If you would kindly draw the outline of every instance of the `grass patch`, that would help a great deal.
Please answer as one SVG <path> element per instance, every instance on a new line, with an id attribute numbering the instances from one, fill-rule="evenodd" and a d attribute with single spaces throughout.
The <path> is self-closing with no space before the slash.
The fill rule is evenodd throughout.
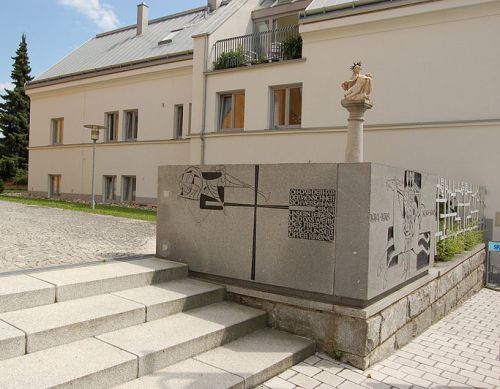
<path id="1" fill-rule="evenodd" d="M 90 213 L 95 214 L 106 215 L 125 218 L 155 222 L 156 220 L 156 211 L 108 205 L 96 205 L 96 209 L 94 211 L 89 204 L 84 204 L 61 200 L 43 199 L 0 195 L 0 200 L 5 201 L 29 205 L 42 206 Z"/>

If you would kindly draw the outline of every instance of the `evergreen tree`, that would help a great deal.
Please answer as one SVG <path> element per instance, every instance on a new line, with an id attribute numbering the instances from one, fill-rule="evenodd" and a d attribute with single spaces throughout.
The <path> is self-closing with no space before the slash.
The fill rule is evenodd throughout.
<path id="1" fill-rule="evenodd" d="M 0 177 L 6 179 L 11 178 L 22 170 L 27 170 L 28 166 L 28 149 L 29 133 L 30 101 L 25 92 L 25 87 L 26 83 L 32 80 L 27 47 L 26 37 L 23 33 L 21 42 L 15 56 L 11 75 L 13 86 L 12 90 L 5 89 L 5 94 L 2 95 L 3 101 L 0 105 L 0 133 L 4 134 L 0 141 Z"/>

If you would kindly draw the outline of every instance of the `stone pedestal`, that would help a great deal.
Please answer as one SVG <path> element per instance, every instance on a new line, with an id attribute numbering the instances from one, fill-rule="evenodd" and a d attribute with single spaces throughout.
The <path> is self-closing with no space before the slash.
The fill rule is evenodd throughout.
<path id="1" fill-rule="evenodd" d="M 372 103 L 367 100 L 358 100 L 342 99 L 341 105 L 349 111 L 348 126 L 348 137 L 347 141 L 345 163 L 354 163 L 363 162 L 363 138 L 364 116 L 365 111 L 373 107 Z"/>

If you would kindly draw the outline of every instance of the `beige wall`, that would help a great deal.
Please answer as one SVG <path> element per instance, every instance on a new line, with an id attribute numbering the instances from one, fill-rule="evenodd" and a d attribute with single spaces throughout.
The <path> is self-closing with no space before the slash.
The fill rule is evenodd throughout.
<path id="1" fill-rule="evenodd" d="M 121 176 L 126 175 L 136 176 L 137 183 L 136 198 L 157 198 L 157 167 L 162 165 L 179 164 L 188 164 L 189 146 L 189 141 L 184 140 L 176 141 L 152 142 L 139 142 L 135 144 L 98 144 L 96 150 L 96 185 L 95 194 L 102 195 L 103 175 L 117 175 L 117 182 L 116 195 L 121 195 Z M 91 144 L 86 146 L 38 148 L 30 151 L 29 182 L 28 186 L 30 191 L 39 192 L 48 192 L 48 174 L 58 174 L 62 175 L 61 188 L 61 194 L 91 194 L 92 150 Z"/>
<path id="2" fill-rule="evenodd" d="M 157 71 L 131 75 L 123 74 L 121 78 L 104 77 L 98 82 L 81 83 L 70 87 L 53 86 L 42 91 L 30 90 L 31 104 L 30 147 L 45 146 L 50 143 L 50 126 L 52 118 L 64 117 L 64 144 L 90 143 L 90 131 L 83 128 L 83 124 L 104 124 L 105 112 L 120 111 L 119 140 L 123 139 L 123 110 L 137 109 L 139 113 L 138 140 L 162 140 L 174 138 L 174 104 L 184 104 L 184 129 L 187 134 L 189 105 L 192 91 L 192 62 L 184 63 L 180 63 L 175 67 L 170 66 Z"/>
<path id="3" fill-rule="evenodd" d="M 84 128 L 83 124 L 105 124 L 105 112 L 119 111 L 119 143 L 103 143 L 105 134 L 101 133 L 96 155 L 96 194 L 102 194 L 103 175 L 117 175 L 117 196 L 121 193 L 121 175 L 133 175 L 137 177 L 137 198 L 156 198 L 157 179 L 156 172 L 159 165 L 189 162 L 189 140 L 174 141 L 174 105 L 184 103 L 184 134 L 187 134 L 192 90 L 192 60 L 177 63 L 101 77 L 45 87 L 29 91 L 31 102 L 29 189 L 35 192 L 48 192 L 48 174 L 62 174 L 61 192 L 65 194 L 91 194 L 91 150 L 90 131 Z M 123 110 L 137 109 L 139 113 L 138 142 L 123 142 Z M 64 117 L 63 146 L 49 146 L 51 119 Z"/>

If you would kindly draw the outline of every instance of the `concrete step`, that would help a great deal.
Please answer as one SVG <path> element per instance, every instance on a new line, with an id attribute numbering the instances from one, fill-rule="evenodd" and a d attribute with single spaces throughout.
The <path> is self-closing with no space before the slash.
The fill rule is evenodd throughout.
<path id="1" fill-rule="evenodd" d="M 26 334 L 26 352 L 30 353 L 94 336 L 100 334 L 135 325 L 145 321 L 145 306 L 110 294 L 107 294 L 69 301 L 0 314 L 0 319 L 22 331 Z M 0 356 L 4 352 L 0 350 Z"/>
<path id="2" fill-rule="evenodd" d="M 263 329 L 225 345 L 173 365 L 119 386 L 120 389 L 158 388 L 167 389 L 205 389 L 252 388 L 281 373 L 314 353 L 316 347 L 312 341 L 283 332 L 270 329 Z"/>
<path id="3" fill-rule="evenodd" d="M 0 361 L 0 389 L 16 389 L 23 388 L 36 389 L 57 387 L 86 388 L 106 388 L 137 378 L 137 358 L 133 355 L 95 339 L 91 338 L 15 358 Z"/>
<path id="4" fill-rule="evenodd" d="M 25 334 L 21 331 L 6 323 L 0 320 L 0 360 L 2 360 L 10 358 L 24 354 L 26 345 Z"/>
<path id="5" fill-rule="evenodd" d="M 32 307 L 52 303 L 55 301 L 55 286 L 26 275 L 11 275 L 9 276 L 0 276 L 0 313 L 10 311 Z"/>
<path id="6" fill-rule="evenodd" d="M 88 265 L 30 273 L 30 276 L 56 286 L 56 301 L 60 302 L 70 300 L 150 285 L 186 277 L 188 272 L 187 265 L 152 257 L 128 261 L 110 261 L 103 263 Z"/>
<path id="7" fill-rule="evenodd" d="M 177 280 L 165 283 L 127 290 L 113 293 L 115 295 L 136 302 L 140 303 L 146 306 L 146 321 L 150 321 L 165 317 L 174 314 L 203 306 L 222 301 L 225 296 L 225 287 L 207 282 L 186 278 L 188 279 Z"/>
<path id="8" fill-rule="evenodd" d="M 125 351 L 132 353 L 138 357 L 138 376 L 145 375 L 229 342 L 265 326 L 266 322 L 266 313 L 256 309 L 228 302 L 219 302 L 211 305 L 150 322 L 101 335 L 96 338 Z"/>
<path id="9" fill-rule="evenodd" d="M 225 293 L 224 287 L 197 280 L 183 279 L 145 287 L 132 289 L 120 292 L 89 297 L 0 314 L 0 345 L 5 344 L 5 350 L 0 346 L 0 359 L 4 359 L 29 353 L 72 342 L 97 335 L 165 317 L 186 310 L 222 301 Z"/>

